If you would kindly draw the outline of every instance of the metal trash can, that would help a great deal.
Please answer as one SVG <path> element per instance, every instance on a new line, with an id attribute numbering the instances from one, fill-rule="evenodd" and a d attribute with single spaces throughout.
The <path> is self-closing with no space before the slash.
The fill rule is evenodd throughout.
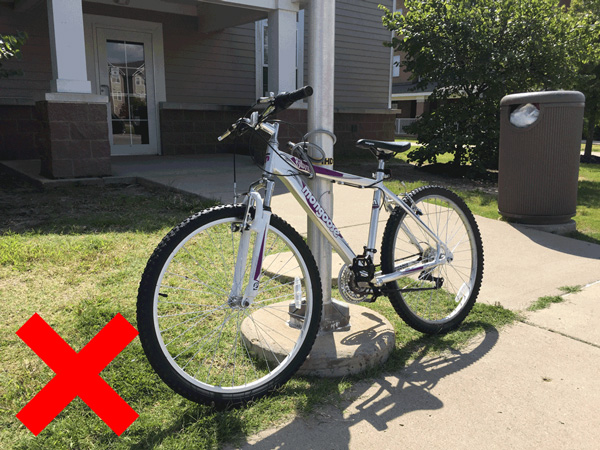
<path id="1" fill-rule="evenodd" d="M 575 91 L 549 91 L 544 92 L 512 94 L 504 97 L 500 104 L 500 124 L 498 198 L 498 210 L 501 215 L 512 222 L 541 225 L 565 224 L 576 214 L 579 163 L 585 98 L 582 93 Z"/>

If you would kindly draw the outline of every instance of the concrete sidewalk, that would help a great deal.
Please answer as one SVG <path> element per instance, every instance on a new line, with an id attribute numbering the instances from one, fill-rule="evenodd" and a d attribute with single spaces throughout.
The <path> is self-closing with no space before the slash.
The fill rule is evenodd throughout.
<path id="1" fill-rule="evenodd" d="M 342 405 L 325 406 L 307 418 L 300 418 L 248 438 L 243 448 L 271 449 L 275 448 L 346 449 L 494 448 L 597 449 L 600 442 L 600 343 L 600 246 L 498 221 L 477 217 L 482 234 L 485 258 L 484 280 L 478 301 L 523 311 L 541 296 L 558 295 L 562 286 L 584 285 L 582 292 L 565 296 L 565 301 L 538 312 L 524 312 L 525 321 L 503 330 L 492 330 L 465 349 L 451 350 L 444 356 L 413 361 L 401 372 L 355 385 Z M 207 157 L 114 158 L 114 181 L 134 179 L 208 196 L 229 203 L 232 199 L 232 155 Z M 334 220 L 353 248 L 361 249 L 366 239 L 373 192 L 335 185 L 334 190 Z M 280 184 L 273 201 L 273 211 L 292 224 L 300 232 L 306 232 L 306 215 Z M 261 173 L 247 158 L 238 157 L 238 191 L 243 192 Z M 382 216 L 379 231 L 381 236 L 386 218 Z"/>
<path id="2" fill-rule="evenodd" d="M 346 401 L 339 405 L 322 407 L 307 418 L 296 418 L 285 424 L 248 438 L 241 448 L 264 449 L 300 448 L 321 449 L 525 449 L 597 449 L 600 438 L 599 388 L 600 348 L 539 327 L 535 323 L 537 313 L 529 317 L 533 324 L 519 323 L 507 329 L 490 331 L 476 340 L 466 349 L 454 350 L 441 357 L 415 360 L 399 373 L 358 383 L 345 395 Z M 600 295 L 600 288 L 592 294 L 595 303 Z M 574 297 L 573 302 L 584 303 Z"/>

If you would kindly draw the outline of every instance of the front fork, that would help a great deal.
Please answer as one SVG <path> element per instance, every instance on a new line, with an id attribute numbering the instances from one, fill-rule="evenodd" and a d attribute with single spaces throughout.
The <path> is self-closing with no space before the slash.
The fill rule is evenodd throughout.
<path id="1" fill-rule="evenodd" d="M 241 233 L 232 287 L 229 297 L 229 303 L 233 306 L 240 306 L 245 308 L 251 305 L 258 293 L 262 269 L 267 233 L 271 215 L 270 207 L 266 205 L 259 193 L 253 190 L 247 194 L 246 212 L 239 232 Z M 251 258 L 248 283 L 244 289 L 243 285 L 247 267 L 251 233 L 257 234 Z M 266 181 L 267 198 L 270 198 L 273 188 L 272 181 Z"/>

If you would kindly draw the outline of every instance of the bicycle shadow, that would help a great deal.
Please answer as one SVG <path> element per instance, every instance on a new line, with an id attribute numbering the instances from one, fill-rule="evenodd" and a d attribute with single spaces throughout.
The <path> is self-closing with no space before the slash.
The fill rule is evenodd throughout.
<path id="1" fill-rule="evenodd" d="M 378 431 L 387 430 L 390 422 L 412 412 L 419 411 L 434 411 L 443 408 L 444 404 L 435 394 L 435 388 L 441 379 L 456 373 L 477 362 L 489 352 L 497 343 L 499 334 L 496 328 L 490 328 L 465 349 L 460 350 L 450 349 L 447 354 L 433 357 L 426 357 L 427 348 L 423 349 L 419 356 L 407 365 L 400 373 L 381 376 L 374 380 L 359 382 L 344 394 L 345 400 L 339 405 L 327 405 L 319 409 L 308 418 L 298 417 L 280 429 L 266 430 L 251 438 L 236 448 L 248 449 L 299 448 L 311 448 L 348 449 L 351 439 L 350 428 L 363 421 L 368 423 Z"/>

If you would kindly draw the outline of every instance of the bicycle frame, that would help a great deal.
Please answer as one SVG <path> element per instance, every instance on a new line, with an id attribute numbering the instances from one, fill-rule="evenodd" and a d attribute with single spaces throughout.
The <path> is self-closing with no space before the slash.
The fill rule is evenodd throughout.
<path id="1" fill-rule="evenodd" d="M 300 173 L 310 173 L 310 168 L 306 162 L 301 159 L 279 151 L 277 139 L 278 123 L 260 123 L 261 129 L 271 135 L 264 168 L 263 178 L 252 185 L 246 199 L 248 211 L 242 229 L 243 233 L 246 228 L 260 234 L 256 242 L 262 242 L 263 246 L 271 210 L 270 205 L 274 186 L 273 173 L 283 183 L 306 212 L 309 218 L 326 238 L 345 263 L 350 265 L 357 256 L 327 213 L 313 194 Z M 371 283 L 378 287 L 412 273 L 429 270 L 452 260 L 452 253 L 442 241 L 431 231 L 410 206 L 397 196 L 383 184 L 385 162 L 379 159 L 379 166 L 375 178 L 366 178 L 318 166 L 314 166 L 315 176 L 339 184 L 359 188 L 369 188 L 374 190 L 372 209 L 365 256 L 374 257 L 378 222 L 381 209 L 385 203 L 399 205 L 437 244 L 437 252 L 433 261 L 423 262 L 417 258 L 397 266 L 395 272 L 388 274 L 376 273 Z M 262 264 L 262 248 L 257 252 L 259 246 L 255 245 L 250 270 L 250 281 L 245 290 L 243 304 L 252 302 L 258 291 L 259 281 Z M 245 268 L 248 248 L 242 248 L 246 239 L 241 240 L 235 279 L 241 281 Z M 403 226 L 404 231 L 415 246 L 422 252 L 420 244 L 407 227 Z M 246 227 L 250 208 L 255 207 L 254 219 L 250 227 Z M 241 287 L 239 283 L 232 291 L 231 296 L 241 295 Z M 264 201 L 257 192 L 260 188 L 265 188 Z"/>

